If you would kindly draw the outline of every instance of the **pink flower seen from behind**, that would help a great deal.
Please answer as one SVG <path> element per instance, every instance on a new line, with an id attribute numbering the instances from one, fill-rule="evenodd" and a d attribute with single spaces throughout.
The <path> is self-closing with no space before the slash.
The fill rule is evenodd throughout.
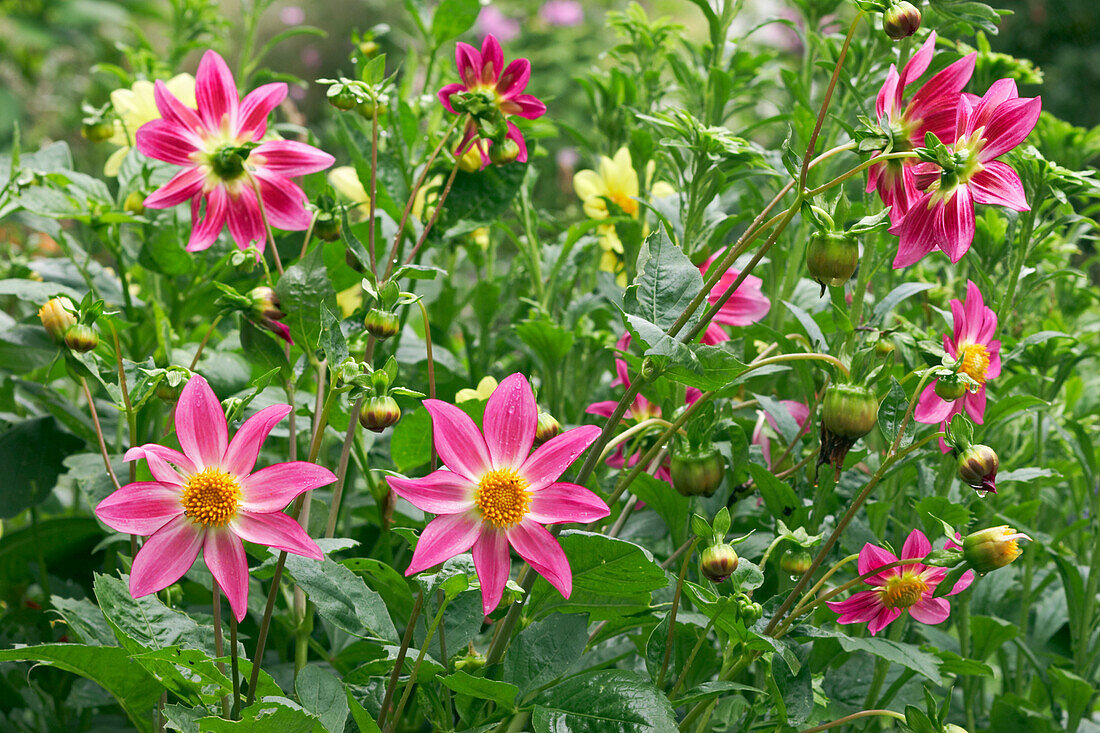
<path id="1" fill-rule="evenodd" d="M 768 468 L 772 468 L 770 444 L 770 437 L 765 428 L 765 424 L 770 427 L 771 433 L 778 433 L 779 428 L 777 423 L 773 417 L 765 411 L 761 410 L 759 417 L 751 437 L 751 443 L 760 446 L 765 460 L 765 464 Z M 804 426 L 809 416 L 809 408 L 806 404 L 791 400 L 780 400 L 780 404 L 784 406 L 800 428 Z"/>
<path id="2" fill-rule="evenodd" d="M 290 405 L 272 405 L 248 418 L 229 442 L 226 418 L 218 399 L 202 376 L 194 375 L 184 387 L 176 407 L 174 426 L 183 452 L 152 443 L 133 448 L 124 455 L 127 461 L 146 459 L 154 481 L 129 483 L 109 495 L 94 510 L 100 520 L 116 531 L 148 537 L 134 559 L 130 575 L 130 591 L 135 598 L 162 590 L 178 580 L 193 564 L 201 549 L 207 566 L 239 621 L 246 615 L 249 571 L 242 540 L 320 560 L 322 551 L 295 520 L 281 511 L 299 494 L 336 481 L 331 471 L 315 464 L 301 461 L 276 464 L 253 472 L 261 446 L 274 426 L 290 412 Z"/>
<path id="3" fill-rule="evenodd" d="M 510 546 L 566 598 L 572 593 L 572 573 L 563 549 L 543 525 L 567 522 L 588 522 L 608 516 L 609 508 L 598 496 L 584 487 L 556 480 L 588 447 L 601 432 L 594 426 L 581 426 L 558 435 L 531 452 L 536 430 L 538 411 L 530 384 L 522 374 L 514 374 L 503 380 L 490 396 L 485 407 L 482 432 L 465 412 L 453 405 L 432 398 L 423 402 L 432 418 L 434 446 L 446 467 L 421 478 L 386 477 L 392 490 L 422 510 L 438 515 L 422 532 L 405 575 L 418 573 L 472 548 L 474 564 L 481 585 L 484 614 L 489 615 L 500 602 L 510 571 Z"/>
<path id="4" fill-rule="evenodd" d="M 456 43 L 456 65 L 462 82 L 449 84 L 439 90 L 438 97 L 445 108 L 452 113 L 456 113 L 450 97 L 459 93 L 480 93 L 490 103 L 496 106 L 504 118 L 516 116 L 534 120 L 546 112 L 546 105 L 532 95 L 523 93 L 530 77 L 531 65 L 526 58 L 515 59 L 505 67 L 502 49 L 496 37 L 490 33 L 484 38 L 481 50 L 462 42 Z M 471 119 L 467 124 L 457 151 L 465 153 L 471 145 L 477 145 L 484 166 L 489 164 L 488 142 L 479 138 L 478 125 Z M 527 160 L 527 150 L 524 138 L 518 127 L 508 120 L 506 137 L 517 144 L 519 151 L 516 160 L 523 163 Z"/>
<path id="5" fill-rule="evenodd" d="M 144 200 L 145 207 L 156 209 L 171 208 L 190 199 L 192 212 L 192 230 L 186 250 L 197 251 L 209 248 L 226 225 L 239 248 L 265 247 L 266 235 L 260 206 L 272 227 L 294 231 L 307 230 L 311 220 L 305 193 L 290 178 L 326 169 L 335 161 L 331 155 L 304 143 L 279 139 L 260 142 L 267 131 L 267 116 L 288 95 L 285 82 L 264 84 L 240 100 L 233 76 L 222 57 L 213 51 L 205 52 L 196 75 L 197 111 L 181 103 L 160 80 L 155 83 L 155 102 L 163 118 L 146 123 L 136 132 L 136 146 L 143 155 L 182 167 L 182 171 Z"/>
<path id="6" fill-rule="evenodd" d="M 826 604 L 839 614 L 838 624 L 867 623 L 872 637 L 907 610 L 916 621 L 927 624 L 938 624 L 949 618 L 950 606 L 946 598 L 933 598 L 933 593 L 949 572 L 946 568 L 915 563 L 885 570 L 864 580 L 875 588 L 859 592 L 843 601 L 830 601 Z M 882 566 L 901 560 L 924 558 L 933 549 L 926 536 L 919 529 L 914 529 L 905 541 L 899 558 L 883 548 L 866 543 L 859 554 L 858 573 L 863 576 Z M 974 578 L 974 573 L 968 570 L 947 595 L 957 594 L 969 586 Z"/>
<path id="7" fill-rule="evenodd" d="M 762 320 L 770 310 L 770 301 L 762 292 L 762 280 L 754 275 L 747 275 L 730 298 L 723 304 L 711 323 L 707 327 L 702 339 L 702 343 L 712 345 L 729 340 L 730 336 L 726 332 L 719 324 L 730 326 L 745 326 Z M 740 275 L 740 271 L 731 267 L 724 273 L 708 295 L 708 301 L 712 304 L 716 303 L 729 289 Z M 716 253 L 698 267 L 705 278 L 707 270 L 713 262 L 724 254 L 724 250 Z"/>
<path id="8" fill-rule="evenodd" d="M 925 388 L 919 397 L 914 413 L 914 420 L 928 424 L 941 423 L 944 427 L 952 416 L 963 411 L 978 424 L 982 424 L 986 405 L 986 381 L 998 377 L 1001 370 L 1000 350 L 1001 342 L 993 338 L 997 325 L 997 317 L 993 310 L 985 306 L 982 294 L 975 283 L 968 281 L 966 303 L 953 298 L 950 302 L 953 321 L 953 337 L 943 335 L 944 350 L 953 358 L 963 360 L 958 370 L 980 384 L 976 392 L 967 392 L 959 399 L 948 401 L 936 394 L 936 380 Z M 946 443 L 940 439 L 941 449 L 947 453 Z"/>

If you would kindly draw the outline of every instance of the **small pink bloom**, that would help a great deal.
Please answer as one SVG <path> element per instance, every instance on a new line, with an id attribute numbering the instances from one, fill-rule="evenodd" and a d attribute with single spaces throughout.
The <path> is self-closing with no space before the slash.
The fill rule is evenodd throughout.
<path id="1" fill-rule="evenodd" d="M 286 83 L 272 83 L 259 87 L 240 100 L 233 76 L 222 57 L 213 51 L 205 52 L 196 75 L 197 110 L 182 104 L 160 80 L 155 85 L 155 101 L 162 118 L 146 123 L 136 132 L 136 146 L 143 155 L 183 167 L 171 180 L 144 200 L 145 207 L 157 209 L 171 208 L 186 201 L 191 201 L 193 227 L 186 250 L 197 251 L 209 248 L 227 224 L 237 246 L 244 250 L 254 243 L 261 251 L 267 242 L 259 204 L 273 227 L 294 231 L 307 230 L 311 220 L 305 194 L 290 178 L 323 170 L 333 164 L 333 156 L 303 143 L 286 140 L 261 141 L 267 131 L 267 115 L 288 96 Z"/>
<path id="2" fill-rule="evenodd" d="M 774 418 L 765 411 L 761 410 L 751 438 L 751 443 L 760 446 L 765 460 L 765 464 L 768 468 L 772 468 L 769 433 L 765 429 L 765 423 L 769 426 L 773 434 L 779 431 L 778 425 Z M 790 400 L 779 400 L 795 420 L 800 428 L 804 426 L 809 416 L 809 407 L 802 403 Z"/>
<path id="3" fill-rule="evenodd" d="M 487 5 L 481 9 L 476 22 L 477 32 L 493 35 L 505 42 L 511 41 L 519 35 L 521 28 L 519 21 L 503 14 L 499 9 L 492 5 Z"/>
<path id="4" fill-rule="evenodd" d="M 828 601 L 827 606 L 839 613 L 838 624 L 867 623 L 872 636 L 896 619 L 906 610 L 916 621 L 927 624 L 938 624 L 947 619 L 950 612 L 949 602 L 944 598 L 933 598 L 934 591 L 949 573 L 946 568 L 917 563 L 888 569 L 863 581 L 876 588 L 859 592 L 843 601 Z M 919 529 L 914 529 L 904 543 L 900 559 L 881 547 L 866 543 L 859 554 L 858 569 L 860 575 L 864 575 L 895 561 L 923 558 L 933 549 L 926 536 Z M 957 594 L 969 586 L 974 578 L 974 573 L 968 570 L 947 595 Z"/>
<path id="5" fill-rule="evenodd" d="M 539 17 L 545 22 L 550 25 L 564 27 L 572 27 L 580 24 L 584 19 L 584 12 L 582 4 L 576 0 L 548 0 L 539 8 Z"/>
<path id="6" fill-rule="evenodd" d="M 1002 342 L 992 338 L 998 322 L 993 310 L 985 306 L 981 292 L 973 282 L 968 281 L 966 303 L 953 298 L 950 302 L 953 322 L 953 337 L 943 335 L 944 350 L 953 358 L 963 360 L 959 370 L 981 385 L 975 393 L 967 392 L 959 399 L 948 401 L 936 394 L 935 389 L 938 379 L 924 389 L 914 411 L 914 420 L 927 424 L 941 423 L 941 430 L 949 422 L 952 416 L 965 410 L 969 417 L 979 424 L 983 422 L 986 400 L 986 380 L 998 377 L 1001 370 L 1000 350 Z M 943 452 L 950 450 L 941 438 L 940 445 Z"/>
<path id="7" fill-rule="evenodd" d="M 449 112 L 456 113 L 451 103 L 451 96 L 461 92 L 481 92 L 494 102 L 505 119 L 512 115 L 535 120 L 546 112 L 546 105 L 532 95 L 524 94 L 531 72 L 530 62 L 524 58 L 514 60 L 505 67 L 502 49 L 496 37 L 490 33 L 484 39 L 480 52 L 468 44 L 461 42 L 456 43 L 456 65 L 462 82 L 449 84 L 439 89 L 438 98 Z M 456 153 L 465 153 L 472 144 L 477 146 L 482 159 L 483 167 L 489 164 L 488 143 L 480 139 L 478 126 L 474 120 L 469 120 Z M 518 127 L 508 120 L 506 137 L 514 141 L 519 149 L 518 162 L 527 161 L 526 143 Z"/>
<path id="8" fill-rule="evenodd" d="M 745 326 L 762 320 L 770 310 L 770 301 L 762 292 L 762 279 L 748 274 L 734 293 L 722 306 L 704 333 L 702 343 L 712 345 L 728 340 L 729 336 L 719 324 L 730 326 Z M 740 275 L 740 271 L 731 267 L 724 273 L 708 295 L 708 301 L 712 304 L 718 302 Z M 707 270 L 715 260 L 723 256 L 724 250 L 720 250 L 698 267 L 705 278 Z"/>
<path id="9" fill-rule="evenodd" d="M 1014 80 L 1002 79 L 993 84 L 981 99 L 966 93 L 959 98 L 953 144 L 949 147 L 955 159 L 953 170 L 945 170 L 935 163 L 922 163 L 913 167 L 917 188 L 926 192 L 910 208 L 903 219 L 888 230 L 899 237 L 899 249 L 893 264 L 895 269 L 915 263 L 935 249 L 943 251 L 954 264 L 970 249 L 975 231 L 974 203 L 999 205 L 1018 211 L 1030 210 L 1022 184 L 1016 172 L 1006 164 L 995 159 L 1022 143 L 1034 127 L 1041 111 L 1041 98 L 1019 98 Z"/>
<path id="10" fill-rule="evenodd" d="M 272 405 L 248 418 L 229 442 L 225 415 L 217 398 L 203 377 L 194 375 L 181 392 L 175 414 L 176 433 L 183 452 L 152 443 L 133 448 L 125 454 L 125 461 L 145 458 L 155 481 L 130 483 L 109 495 L 94 509 L 98 518 L 111 528 L 124 533 L 149 536 L 134 559 L 130 576 L 130 591 L 135 598 L 159 591 L 177 581 L 192 565 L 201 549 L 210 572 L 228 599 L 238 621 L 247 613 L 248 567 L 242 540 L 321 560 L 322 551 L 295 520 L 281 511 L 301 493 L 336 481 L 331 471 L 315 464 L 301 461 L 276 464 L 254 472 L 253 468 L 262 445 L 273 427 L 291 411 L 290 405 Z"/>
<path id="11" fill-rule="evenodd" d="M 490 396 L 485 407 L 483 434 L 465 412 L 450 404 L 431 398 L 423 402 L 433 421 L 434 446 L 446 467 L 417 480 L 388 475 L 387 481 L 392 490 L 422 510 L 439 515 L 422 532 L 406 575 L 418 573 L 472 548 L 473 560 L 482 588 L 484 614 L 489 615 L 499 603 L 510 572 L 509 545 L 566 598 L 572 593 L 572 571 L 562 548 L 542 525 L 567 522 L 589 522 L 607 516 L 611 511 L 597 495 L 582 486 L 555 481 L 594 441 L 600 432 L 596 426 L 582 426 L 556 436 L 531 453 L 537 425 L 538 409 L 527 378 L 516 373 L 503 380 Z"/>
<path id="12" fill-rule="evenodd" d="M 932 77 L 907 101 L 903 98 L 905 89 L 916 81 L 928 68 L 935 49 L 936 35 L 934 31 L 905 66 L 900 75 L 893 63 L 876 100 L 876 111 L 880 127 L 889 130 L 894 140 L 891 152 L 906 152 L 925 145 L 925 133 L 932 132 L 941 140 L 954 139 L 956 112 L 961 91 L 972 75 L 976 60 L 975 52 L 953 63 Z M 869 169 L 868 192 L 877 190 L 884 204 L 891 207 L 890 214 L 891 222 L 896 224 L 920 197 L 914 174 L 915 158 L 875 164 Z"/>

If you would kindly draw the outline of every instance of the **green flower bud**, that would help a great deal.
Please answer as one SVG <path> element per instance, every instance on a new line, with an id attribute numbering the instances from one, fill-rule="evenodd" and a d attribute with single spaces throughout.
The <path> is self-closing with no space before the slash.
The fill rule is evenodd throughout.
<path id="1" fill-rule="evenodd" d="M 967 392 L 967 387 L 965 383 L 956 376 L 942 376 L 937 379 L 934 387 L 934 391 L 936 395 L 947 401 L 954 401 L 964 396 Z"/>
<path id="2" fill-rule="evenodd" d="M 494 164 L 499 165 L 510 163 L 516 160 L 520 152 L 520 148 L 516 142 L 510 138 L 505 138 L 502 142 L 493 144 L 490 149 L 490 159 Z"/>
<path id="3" fill-rule="evenodd" d="M 920 28 L 922 17 L 920 11 L 912 4 L 906 0 L 901 0 L 886 10 L 883 15 L 883 28 L 888 37 L 894 40 L 899 40 L 913 35 Z"/>
<path id="4" fill-rule="evenodd" d="M 792 576 L 801 576 L 808 570 L 812 563 L 812 558 L 809 552 L 802 548 L 787 548 L 780 559 L 780 566 L 782 570 Z"/>
<path id="5" fill-rule="evenodd" d="M 739 559 L 734 549 L 731 545 L 725 543 L 707 547 L 700 555 L 700 571 L 702 575 L 712 582 L 717 584 L 726 580 L 736 569 L 739 563 Z"/>
<path id="6" fill-rule="evenodd" d="M 64 343 L 71 350 L 83 353 L 93 350 L 98 346 L 99 340 L 98 335 L 91 326 L 78 323 L 69 327 L 64 336 Z"/>
<path id="7" fill-rule="evenodd" d="M 314 223 L 314 232 L 321 240 L 330 242 L 340 239 L 342 226 L 339 218 L 331 212 L 323 211 L 318 214 Z"/>
<path id="8" fill-rule="evenodd" d="M 342 111 L 347 111 L 355 108 L 359 102 L 356 94 L 345 86 L 342 86 L 336 93 L 330 94 L 327 98 L 329 103 L 335 108 Z"/>
<path id="9" fill-rule="evenodd" d="M 81 135 L 90 142 L 97 143 L 108 140 L 114 134 L 114 125 L 110 120 L 102 119 L 97 119 L 89 121 L 85 121 L 82 126 L 81 131 Z"/>
<path id="10" fill-rule="evenodd" d="M 145 195 L 139 191 L 131 191 L 124 200 L 123 209 L 128 213 L 140 216 L 145 212 L 144 199 L 145 201 Z"/>
<path id="11" fill-rule="evenodd" d="M 725 473 L 725 463 L 721 454 L 714 447 L 698 452 L 689 452 L 674 448 L 670 461 L 670 471 L 673 487 L 684 496 L 712 496 L 721 483 Z"/>
<path id="12" fill-rule="evenodd" d="M 870 432 L 875 426 L 877 422 L 878 400 L 868 388 L 850 384 L 834 384 L 827 389 L 823 401 L 822 423 L 825 429 L 838 436 L 849 439 L 853 442 Z"/>
<path id="13" fill-rule="evenodd" d="M 63 342 L 67 331 L 76 324 L 77 320 L 75 314 L 76 308 L 68 297 L 60 296 L 49 300 L 39 309 L 38 315 L 46 331 L 53 340 L 58 343 Z"/>
<path id="14" fill-rule="evenodd" d="M 561 433 L 561 424 L 550 414 L 539 409 L 538 415 L 535 438 L 534 444 L 537 446 L 555 437 Z"/>
<path id="15" fill-rule="evenodd" d="M 385 311 L 377 308 L 372 308 L 367 312 L 364 322 L 365 327 L 369 334 L 380 340 L 384 340 L 397 334 L 399 330 L 399 321 L 397 315 L 389 311 Z"/>
<path id="16" fill-rule="evenodd" d="M 1025 534 L 1019 533 L 1006 525 L 1002 525 L 981 530 L 967 535 L 963 541 L 963 556 L 969 566 L 980 575 L 1008 565 L 1017 559 L 1021 553 L 1018 543 L 1019 539 L 1032 539 Z"/>
<path id="17" fill-rule="evenodd" d="M 364 401 L 359 413 L 359 422 L 366 429 L 379 433 L 398 422 L 401 416 L 401 411 L 395 400 L 388 395 L 380 397 L 376 396 L 368 398 Z"/>
<path id="18" fill-rule="evenodd" d="M 806 256 L 807 268 L 810 274 L 822 287 L 822 295 L 826 285 L 839 286 L 851 278 L 859 262 L 859 249 L 855 238 L 847 234 L 836 232 L 817 232 L 811 237 Z"/>
<path id="19" fill-rule="evenodd" d="M 982 493 L 996 493 L 995 483 L 996 475 L 999 465 L 999 460 L 995 451 L 988 446 L 980 444 L 973 444 L 959 454 L 958 459 L 958 474 L 961 480 L 976 491 Z"/>

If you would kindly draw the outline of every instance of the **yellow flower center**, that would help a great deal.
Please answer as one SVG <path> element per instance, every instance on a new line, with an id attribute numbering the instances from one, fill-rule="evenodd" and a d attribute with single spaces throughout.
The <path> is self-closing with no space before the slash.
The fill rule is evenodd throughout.
<path id="1" fill-rule="evenodd" d="M 210 526 L 223 526 L 236 515 L 241 493 L 237 480 L 226 472 L 213 468 L 209 468 L 191 477 L 184 488 L 181 499 L 181 503 L 187 516 L 195 523 Z"/>
<path id="2" fill-rule="evenodd" d="M 608 197 L 626 214 L 634 217 L 638 211 L 638 202 L 634 199 L 624 193 L 612 191 Z"/>
<path id="3" fill-rule="evenodd" d="M 484 520 L 499 528 L 508 528 L 520 522 L 527 512 L 530 502 L 530 496 L 526 490 L 529 485 L 528 481 L 511 468 L 488 471 L 481 479 L 475 494 L 474 501 Z"/>
<path id="4" fill-rule="evenodd" d="M 979 384 L 985 384 L 986 376 L 990 361 L 987 347 L 981 344 L 971 344 L 963 347 L 963 359 L 960 370 Z"/>
<path id="5" fill-rule="evenodd" d="M 880 592 L 883 605 L 888 608 L 899 608 L 906 609 L 917 603 L 928 589 L 927 584 L 916 575 L 911 573 L 905 573 L 893 576 L 886 581 Z"/>

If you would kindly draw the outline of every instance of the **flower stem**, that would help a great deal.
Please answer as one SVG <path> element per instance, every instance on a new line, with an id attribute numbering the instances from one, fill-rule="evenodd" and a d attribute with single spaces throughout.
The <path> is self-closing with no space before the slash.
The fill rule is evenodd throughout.
<path id="1" fill-rule="evenodd" d="M 415 258 L 439 216 L 442 210 L 443 204 L 447 197 L 451 189 L 462 158 L 457 158 L 443 189 L 440 194 L 433 211 L 427 223 L 424 227 L 416 243 L 411 251 L 405 261 L 406 265 L 410 264 Z"/>
<path id="2" fill-rule="evenodd" d="M 255 193 L 259 211 L 264 227 L 266 236 L 269 242 L 277 272 L 281 277 L 284 271 L 280 256 L 275 241 L 272 229 L 269 222 L 264 205 L 258 180 L 249 173 L 245 173 Z"/>
<path id="3" fill-rule="evenodd" d="M 661 418 L 648 418 L 627 429 L 607 442 L 600 456 L 601 461 L 606 460 L 607 456 L 619 445 L 629 440 L 639 434 L 647 431 L 653 427 L 668 427 L 671 423 Z"/>
<path id="4" fill-rule="evenodd" d="M 80 377 L 80 384 L 87 402 L 103 460 L 105 465 L 106 470 L 116 490 L 121 488 L 120 484 L 111 464 L 110 457 L 106 447 L 104 436 L 96 408 L 85 377 Z"/>
<path id="5" fill-rule="evenodd" d="M 375 244 L 375 229 L 376 207 L 378 155 L 378 141 L 379 137 L 378 126 L 378 111 L 379 105 L 376 100 L 373 106 L 372 119 L 371 154 L 371 168 L 369 196 L 369 209 L 368 248 L 371 271 L 377 279 L 377 266 Z"/>
<path id="6" fill-rule="evenodd" d="M 418 672 L 432 638 L 442 622 L 444 612 L 449 604 L 449 598 L 445 597 L 434 617 L 419 651 L 402 696 L 395 709 L 390 721 L 389 728 L 390 733 L 394 733 L 400 721 L 401 715 L 415 685 Z M 446 658 L 442 662 L 446 665 Z"/>
<path id="7" fill-rule="evenodd" d="M 240 682 L 238 658 L 238 623 L 235 615 L 231 610 L 230 617 L 230 646 L 233 692 L 233 702 L 230 716 L 232 720 L 237 720 L 240 716 Z M 259 665 L 254 663 L 254 666 L 257 670 Z"/>
<path id="8" fill-rule="evenodd" d="M 860 719 L 868 717 L 879 716 L 891 717 L 904 722 L 905 716 L 899 713 L 888 710 L 879 710 L 863 710 L 830 722 L 799 731 L 799 733 L 817 733 Z"/>
<path id="9" fill-rule="evenodd" d="M 681 671 L 668 695 L 669 699 L 673 699 L 684 683 L 694 660 L 715 624 L 719 615 L 716 615 L 710 619 L 687 658 Z"/>
<path id="10" fill-rule="evenodd" d="M 342 497 L 345 484 L 351 449 L 359 423 L 357 418 L 363 402 L 363 398 L 359 398 L 353 408 L 342 446 L 336 477 L 336 481 L 331 502 L 324 536 L 329 539 L 334 536 L 337 519 L 342 501 Z"/>
<path id="11" fill-rule="evenodd" d="M 668 618 L 669 626 L 665 649 L 659 674 L 656 683 L 657 688 L 663 687 L 670 660 L 674 642 L 676 617 L 684 583 L 689 565 L 699 538 L 697 537 L 684 555 L 670 612 Z"/>
<path id="12" fill-rule="evenodd" d="M 224 651 L 221 614 L 221 596 L 220 587 L 214 579 L 212 595 L 212 603 L 214 634 L 215 657 L 220 660 L 224 655 Z M 231 703 L 228 695 L 223 695 L 221 699 L 222 717 L 229 720 L 231 713 Z M 215 664 L 219 672 L 224 675 L 226 670 L 223 662 L 219 661 Z"/>
<path id="13" fill-rule="evenodd" d="M 386 687 L 377 722 L 379 729 L 384 729 L 386 721 L 387 714 L 400 674 L 414 631 L 416 622 L 422 609 L 424 596 L 423 591 L 420 590 L 415 601 L 391 674 Z"/>

